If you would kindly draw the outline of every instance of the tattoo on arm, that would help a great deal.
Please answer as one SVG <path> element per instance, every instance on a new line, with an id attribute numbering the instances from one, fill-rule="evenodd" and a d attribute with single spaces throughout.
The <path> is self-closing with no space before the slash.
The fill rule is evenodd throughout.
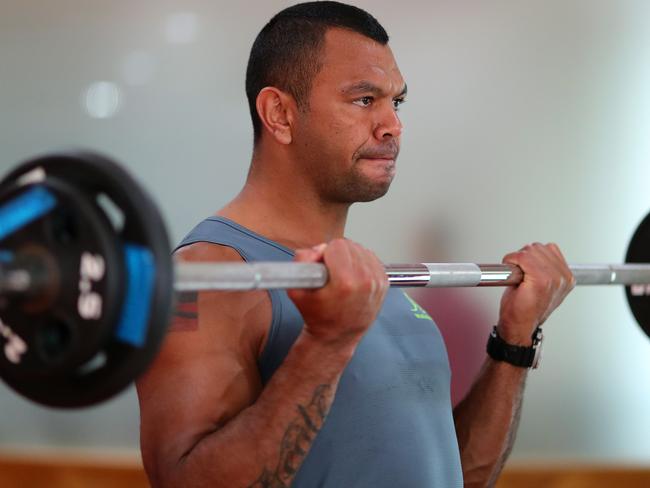
<path id="1" fill-rule="evenodd" d="M 176 306 L 169 329 L 170 332 L 177 331 L 191 331 L 198 330 L 198 292 L 182 292 L 177 294 L 177 302 Z"/>
<path id="2" fill-rule="evenodd" d="M 280 444 L 280 454 L 278 464 L 273 472 L 265 468 L 260 477 L 248 488 L 285 488 L 289 486 L 308 452 L 315 437 L 321 429 L 329 408 L 328 395 L 331 389 L 331 385 L 318 385 L 310 402 L 307 406 L 297 405 L 298 415 L 289 425 Z"/>

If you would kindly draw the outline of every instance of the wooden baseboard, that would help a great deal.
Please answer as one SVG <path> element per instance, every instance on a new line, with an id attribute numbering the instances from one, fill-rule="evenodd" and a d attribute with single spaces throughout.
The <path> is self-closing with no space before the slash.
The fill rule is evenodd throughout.
<path id="1" fill-rule="evenodd" d="M 36 452 L 0 453 L 0 487 L 41 488 L 45 487 L 52 488 L 147 488 L 149 485 L 138 454 L 134 453 L 93 452 L 89 454 L 85 453 L 61 451 L 63 452 Z"/>
<path id="2" fill-rule="evenodd" d="M 650 488 L 650 468 L 642 467 L 613 466 L 567 465 L 549 465 L 547 466 L 518 466 L 506 467 L 496 486 L 500 488 L 616 488 L 620 487 L 631 488 Z"/>
<path id="3" fill-rule="evenodd" d="M 149 485 L 137 453 L 129 453 L 117 455 L 113 453 L 45 453 L 9 453 L 0 452 L 0 487 L 40 488 L 44 487 L 53 488 L 147 488 Z M 606 466 L 575 465 L 516 465 L 507 467 L 497 484 L 497 488 L 610 488 L 614 487 L 637 488 L 650 488 L 650 467 Z"/>

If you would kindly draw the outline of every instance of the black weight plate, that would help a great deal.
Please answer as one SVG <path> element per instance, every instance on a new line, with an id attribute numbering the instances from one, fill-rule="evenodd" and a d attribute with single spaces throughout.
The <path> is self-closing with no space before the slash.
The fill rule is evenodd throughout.
<path id="1" fill-rule="evenodd" d="M 634 285 L 625 287 L 626 298 L 633 314 L 638 323 L 646 335 L 650 336 L 650 285 Z M 650 214 L 648 214 L 636 229 L 628 247 L 625 261 L 628 263 L 650 263 Z"/>
<path id="2" fill-rule="evenodd" d="M 10 361 L 8 354 L 0 354 L 0 376 L 9 384 L 30 384 L 35 385 L 67 372 L 91 359 L 111 338 L 114 325 L 118 319 L 123 296 L 124 268 L 121 248 L 115 241 L 111 224 L 94 203 L 72 186 L 55 178 L 49 178 L 35 185 L 3 184 L 0 193 L 0 207 L 4 208 L 17 202 L 23 206 L 38 205 L 33 196 L 38 195 L 53 202 L 51 209 L 0 240 L 0 247 L 5 255 L 9 253 L 18 261 L 34 257 L 43 259 L 49 266 L 50 285 L 37 296 L 14 296 L 0 304 L 0 318 L 27 346 L 18 361 Z M 89 271 L 95 274 L 87 279 L 80 278 Z M 90 270 L 89 263 L 97 264 Z"/>
<path id="3" fill-rule="evenodd" d="M 115 238 L 122 248 L 127 277 L 123 289 L 125 296 L 112 336 L 101 350 L 87 363 L 42 384 L 15 383 L 11 386 L 30 399 L 46 405 L 60 407 L 78 407 L 98 403 L 120 392 L 145 371 L 160 347 L 170 316 L 173 297 L 173 274 L 169 240 L 162 217 L 152 199 L 127 171 L 114 162 L 98 154 L 85 152 L 71 152 L 40 157 L 26 163 L 6 177 L 5 183 L 15 180 L 26 173 L 39 168 L 45 172 L 46 177 L 64 181 L 85 193 L 89 200 L 96 203 L 113 224 Z"/>

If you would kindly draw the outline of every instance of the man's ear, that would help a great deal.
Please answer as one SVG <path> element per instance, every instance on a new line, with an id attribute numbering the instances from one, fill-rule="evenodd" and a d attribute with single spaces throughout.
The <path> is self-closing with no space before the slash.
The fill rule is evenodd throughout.
<path id="1" fill-rule="evenodd" d="M 256 99 L 256 108 L 262 124 L 269 133 L 278 143 L 287 145 L 291 143 L 293 138 L 292 131 L 294 119 L 294 115 L 297 108 L 295 101 L 292 96 L 274 87 L 265 87 L 259 93 Z"/>

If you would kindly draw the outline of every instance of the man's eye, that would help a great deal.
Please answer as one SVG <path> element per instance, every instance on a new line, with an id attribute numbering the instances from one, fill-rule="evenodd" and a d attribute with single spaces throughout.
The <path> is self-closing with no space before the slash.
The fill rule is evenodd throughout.
<path id="1" fill-rule="evenodd" d="M 403 98 L 397 98 L 393 100 L 393 105 L 395 110 L 398 110 L 400 106 L 401 105 L 407 101 Z"/>
<path id="2" fill-rule="evenodd" d="M 374 97 L 368 96 L 360 98 L 354 101 L 354 103 L 360 106 L 365 107 L 369 106 L 372 102 Z"/>

